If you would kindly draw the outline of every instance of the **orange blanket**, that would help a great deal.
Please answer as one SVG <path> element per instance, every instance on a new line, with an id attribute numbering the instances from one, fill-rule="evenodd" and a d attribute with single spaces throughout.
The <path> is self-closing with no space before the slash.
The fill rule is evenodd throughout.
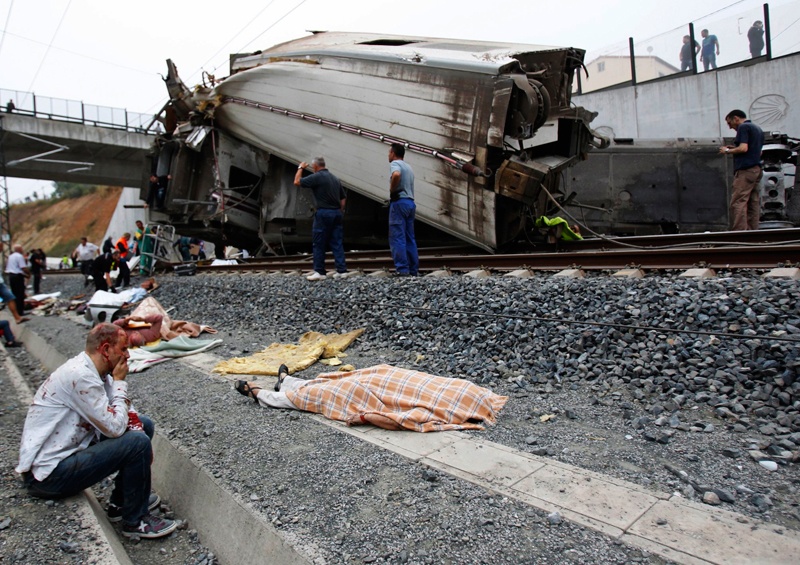
<path id="1" fill-rule="evenodd" d="M 384 365 L 353 371 L 323 374 L 298 389 L 286 392 L 287 397 L 298 409 L 321 414 L 330 419 L 344 421 L 350 426 L 368 423 L 387 429 L 405 429 L 421 432 L 470 429 L 483 430 L 483 423 L 493 424 L 508 398 L 465 380 L 442 377 Z"/>

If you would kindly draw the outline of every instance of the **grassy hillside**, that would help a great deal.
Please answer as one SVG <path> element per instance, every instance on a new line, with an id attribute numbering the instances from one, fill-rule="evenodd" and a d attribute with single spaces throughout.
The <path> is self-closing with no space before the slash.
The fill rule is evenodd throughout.
<path id="1" fill-rule="evenodd" d="M 42 248 L 49 257 L 63 256 L 72 252 L 79 243 L 80 237 L 85 236 L 92 242 L 100 246 L 121 194 L 122 187 L 103 187 L 92 193 L 78 198 L 72 198 L 55 201 L 45 200 L 13 205 L 10 210 L 10 219 L 13 242 L 21 244 L 26 251 L 35 248 Z"/>

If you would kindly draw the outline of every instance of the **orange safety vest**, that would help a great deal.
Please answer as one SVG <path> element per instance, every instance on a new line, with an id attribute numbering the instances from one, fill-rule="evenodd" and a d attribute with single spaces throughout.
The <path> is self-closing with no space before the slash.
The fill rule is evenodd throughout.
<path id="1" fill-rule="evenodd" d="M 129 247 L 127 242 L 122 236 L 117 242 L 116 249 L 120 250 L 120 258 L 126 258 L 129 252 Z"/>

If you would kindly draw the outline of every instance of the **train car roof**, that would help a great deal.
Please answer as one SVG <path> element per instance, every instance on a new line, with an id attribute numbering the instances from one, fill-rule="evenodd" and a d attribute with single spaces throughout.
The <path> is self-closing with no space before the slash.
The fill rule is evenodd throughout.
<path id="1" fill-rule="evenodd" d="M 262 65 L 272 60 L 288 58 L 336 57 L 364 59 L 396 63 L 403 62 L 410 64 L 475 72 L 495 75 L 519 66 L 518 57 L 525 54 L 551 51 L 563 51 L 563 47 L 470 40 L 343 32 L 312 32 L 312 35 L 282 43 L 261 52 L 231 55 L 231 73 Z"/>

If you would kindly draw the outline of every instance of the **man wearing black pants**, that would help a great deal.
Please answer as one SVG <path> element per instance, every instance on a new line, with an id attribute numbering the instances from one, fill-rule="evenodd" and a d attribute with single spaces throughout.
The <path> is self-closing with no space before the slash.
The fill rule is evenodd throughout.
<path id="1" fill-rule="evenodd" d="M 130 272 L 126 263 L 120 259 L 120 254 L 119 250 L 115 249 L 110 253 L 106 253 L 95 259 L 92 265 L 92 274 L 96 290 L 112 291 L 120 286 L 120 281 L 125 280 L 129 285 L 130 277 Z M 110 277 L 110 272 L 119 268 L 119 273 L 116 288 Z"/>
<path id="2" fill-rule="evenodd" d="M 14 252 L 10 256 L 6 265 L 6 273 L 9 277 L 9 284 L 11 291 L 14 295 L 17 310 L 21 316 L 24 314 L 24 305 L 26 278 L 30 277 L 30 271 L 27 265 L 27 261 L 23 254 L 23 247 L 20 245 L 13 245 Z"/>

